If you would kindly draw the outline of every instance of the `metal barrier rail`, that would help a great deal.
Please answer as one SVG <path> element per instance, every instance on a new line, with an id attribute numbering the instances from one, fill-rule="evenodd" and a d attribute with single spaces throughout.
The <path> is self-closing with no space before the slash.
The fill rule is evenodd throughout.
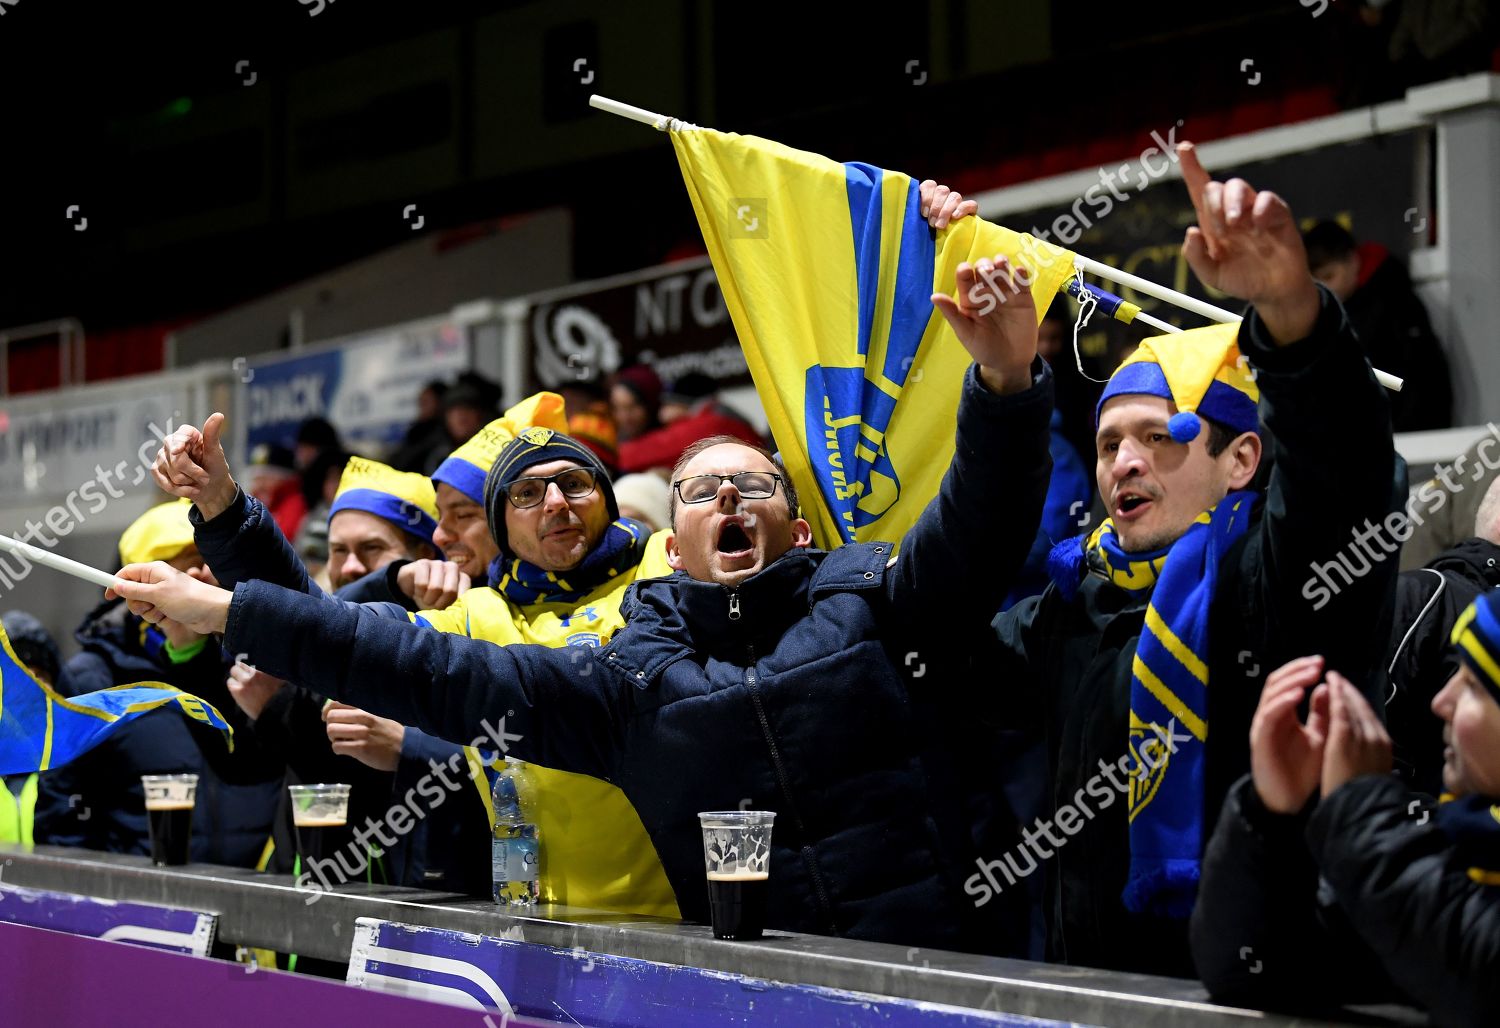
<path id="1" fill-rule="evenodd" d="M 951 1006 L 1101 1025 L 1150 1024 L 1154 1026 L 1258 1024 L 1278 1027 L 1322 1022 L 1212 1005 L 1198 982 L 777 932 L 758 944 L 715 941 L 708 927 L 566 907 L 542 907 L 532 918 L 502 914 L 490 903 L 448 893 L 363 885 L 342 887 L 308 902 L 314 894 L 296 889 L 290 877 L 205 865 L 166 869 L 151 866 L 146 858 L 55 847 L 0 844 L 0 878 L 5 884 L 211 911 L 219 915 L 219 937 L 223 942 L 338 961 L 348 961 L 356 917 L 368 917 L 664 963 Z M 1346 1024 L 1422 1024 L 1425 1019 L 1404 1007 L 1352 1010 Z"/>

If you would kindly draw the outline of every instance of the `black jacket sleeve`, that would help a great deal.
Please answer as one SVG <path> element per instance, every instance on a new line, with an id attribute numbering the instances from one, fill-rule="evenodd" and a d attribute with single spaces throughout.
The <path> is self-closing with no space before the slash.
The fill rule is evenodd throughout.
<path id="1" fill-rule="evenodd" d="M 240 582 L 260 579 L 300 592 L 322 596 L 322 590 L 312 581 L 300 559 L 265 506 L 241 489 L 229 507 L 211 520 L 205 521 L 195 505 L 189 511 L 189 518 L 193 525 L 195 541 L 208 566 L 221 586 L 230 590 Z"/>
<path id="2" fill-rule="evenodd" d="M 585 674 L 569 650 L 535 645 L 501 646 L 381 617 L 369 608 L 300 594 L 253 580 L 236 586 L 225 634 L 225 645 L 267 673 L 455 743 L 497 746 L 515 757 L 554 768 L 612 780 L 627 719 L 628 686 L 593 656 Z"/>
<path id="3" fill-rule="evenodd" d="M 990 392 L 980 381 L 974 364 L 966 372 L 958 412 L 955 451 L 938 493 L 902 541 L 900 555 L 885 581 L 897 625 L 920 632 L 940 617 L 944 633 L 982 632 L 1002 603 L 1027 556 L 1038 529 L 1051 473 L 1050 430 L 1054 388 L 1051 369 L 1038 357 L 1033 366 L 1033 385 L 1023 392 L 1003 397 Z M 955 626 L 954 617 L 972 622 Z"/>
<path id="4" fill-rule="evenodd" d="M 1306 1010 L 1390 997 L 1377 986 L 1385 977 L 1373 955 L 1352 935 L 1340 911 L 1318 902 L 1318 870 L 1303 838 L 1308 813 L 1290 816 L 1271 813 L 1262 804 L 1248 775 L 1231 790 L 1204 855 L 1200 892 L 1190 923 L 1190 939 L 1196 968 L 1215 1002 L 1273 1009 Z"/>
<path id="5" fill-rule="evenodd" d="M 1386 638 L 1401 535 L 1377 526 L 1406 503 L 1405 469 L 1394 450 L 1387 401 L 1335 297 L 1320 286 L 1323 308 L 1309 337 L 1278 348 L 1252 308 L 1242 324 L 1238 344 L 1257 376 L 1265 453 L 1271 467 L 1262 516 L 1239 560 L 1240 610 L 1258 635 L 1256 659 L 1268 669 L 1305 654 L 1322 653 L 1380 709 L 1383 703 L 1383 649 L 1370 640 Z M 1344 553 L 1361 573 L 1349 574 L 1339 560 Z"/>
<path id="6" fill-rule="evenodd" d="M 1430 799 L 1410 792 L 1392 775 L 1371 775 L 1354 779 L 1323 800 L 1309 822 L 1307 837 L 1314 857 L 1358 934 L 1378 956 L 1390 977 L 1442 1025 L 1494 1024 L 1500 1010 L 1500 888 L 1473 881 L 1446 833 L 1437 825 Z"/>
<path id="7" fill-rule="evenodd" d="M 400 569 L 413 562 L 405 559 L 399 559 L 340 588 L 336 594 L 338 598 L 355 603 L 381 603 L 397 605 L 408 611 L 415 612 L 419 610 L 415 601 L 399 589 L 398 576 Z"/>

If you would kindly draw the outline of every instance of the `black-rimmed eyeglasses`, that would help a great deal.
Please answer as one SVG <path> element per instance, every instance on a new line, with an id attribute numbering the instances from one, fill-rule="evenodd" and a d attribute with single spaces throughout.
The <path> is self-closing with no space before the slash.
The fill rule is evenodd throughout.
<path id="1" fill-rule="evenodd" d="M 572 468 L 550 476 L 518 478 L 507 487 L 507 499 L 517 509 L 526 509 L 542 503 L 551 484 L 555 483 L 566 499 L 578 499 L 590 495 L 597 486 L 597 472 L 588 468 Z"/>
<path id="2" fill-rule="evenodd" d="M 764 472 L 743 472 L 730 475 L 697 475 L 673 482 L 678 499 L 685 504 L 705 503 L 715 497 L 724 481 L 731 481 L 741 496 L 747 499 L 757 499 L 768 498 L 774 494 L 777 483 L 782 481 L 780 475 Z"/>

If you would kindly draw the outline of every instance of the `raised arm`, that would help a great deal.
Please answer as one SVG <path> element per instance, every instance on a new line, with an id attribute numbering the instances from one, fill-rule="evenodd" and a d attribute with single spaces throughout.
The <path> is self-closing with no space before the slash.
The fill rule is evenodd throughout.
<path id="1" fill-rule="evenodd" d="M 221 439 L 225 416 L 216 412 L 207 419 L 201 431 L 185 424 L 166 437 L 151 469 L 153 479 L 166 493 L 194 501 L 190 515 L 196 544 L 217 580 L 229 590 L 240 582 L 259 578 L 301 592 L 321 594 L 294 550 L 264 506 L 237 486 L 230 472 Z"/>
<path id="2" fill-rule="evenodd" d="M 900 554 L 887 579 L 888 594 L 900 622 L 925 624 L 940 616 L 951 630 L 955 616 L 972 622 L 973 629 L 983 630 L 999 607 L 1030 550 L 1041 516 L 1051 472 L 1049 425 L 1053 404 L 1052 373 L 1037 356 L 1037 320 L 1031 293 L 1012 272 L 1007 258 L 1001 256 L 957 268 L 958 300 L 939 293 L 932 298 L 976 362 L 965 375 L 959 407 L 954 455 L 938 493 L 902 542 Z"/>
<path id="3" fill-rule="evenodd" d="M 1387 402 L 1336 298 L 1311 279 L 1302 242 L 1290 209 L 1276 193 L 1255 190 L 1242 179 L 1212 182 L 1189 144 L 1180 145 L 1180 164 L 1199 222 L 1188 230 L 1183 251 L 1200 280 L 1252 304 L 1239 332 L 1239 347 L 1256 375 L 1266 456 L 1271 468 L 1261 521 L 1241 557 L 1253 593 L 1242 600 L 1260 635 L 1259 663 L 1270 667 L 1305 653 L 1322 653 L 1373 699 L 1377 695 L 1381 649 L 1367 640 L 1385 637 L 1381 619 L 1387 617 L 1400 538 L 1379 525 L 1406 500 L 1404 473 L 1393 446 Z M 1330 590 L 1317 571 L 1346 557 L 1358 571 L 1352 575 L 1339 566 Z"/>
<path id="4" fill-rule="evenodd" d="M 257 581 L 240 584 L 233 593 L 198 582 L 160 562 L 123 568 L 111 593 L 128 597 L 132 610 L 153 623 L 169 618 L 199 630 L 223 632 L 226 646 L 269 674 L 295 681 L 313 691 L 462 745 L 476 742 L 549 767 L 612 779 L 625 716 L 626 688 L 584 647 L 500 646 L 382 617 L 363 606 L 333 603 Z"/>

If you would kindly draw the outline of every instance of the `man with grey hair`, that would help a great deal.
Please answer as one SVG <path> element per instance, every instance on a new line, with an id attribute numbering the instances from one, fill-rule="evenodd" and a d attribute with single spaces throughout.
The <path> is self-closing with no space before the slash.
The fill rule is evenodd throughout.
<path id="1" fill-rule="evenodd" d="M 1386 720 L 1395 745 L 1396 767 L 1415 789 L 1437 795 L 1442 791 L 1443 725 L 1430 708 L 1432 699 L 1458 669 L 1459 659 L 1448 639 L 1456 619 L 1483 592 L 1500 586 L 1500 478 L 1492 479 L 1480 498 L 1472 527 L 1473 535 L 1444 550 L 1420 567 L 1400 573 L 1393 619 Z"/>

